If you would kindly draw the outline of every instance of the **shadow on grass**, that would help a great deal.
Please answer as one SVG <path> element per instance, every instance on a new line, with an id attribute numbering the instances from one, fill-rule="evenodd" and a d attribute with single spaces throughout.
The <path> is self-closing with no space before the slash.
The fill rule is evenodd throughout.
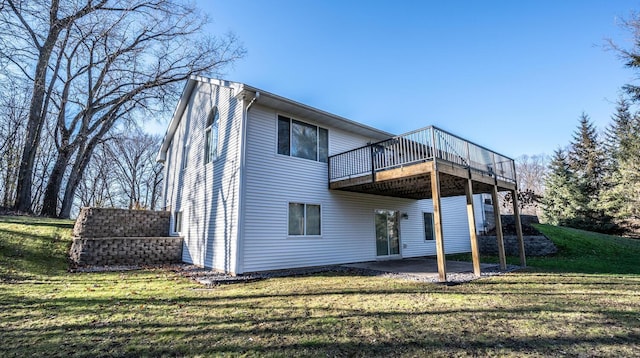
<path id="1" fill-rule="evenodd" d="M 526 269 L 532 272 L 574 273 L 591 274 L 608 274 L 635 275 L 640 274 L 640 259 L 629 260 L 615 256 L 609 257 L 604 257 L 595 255 L 589 256 L 576 257 L 556 255 L 557 256 L 533 257 L 528 257 Z M 456 254 L 451 256 L 447 255 L 447 260 L 453 260 L 471 262 L 471 254 Z M 481 263 L 499 263 L 499 258 L 495 256 L 482 255 L 480 259 Z M 520 264 L 519 257 L 513 256 L 506 256 L 507 264 L 516 265 Z"/>
<path id="2" fill-rule="evenodd" d="M 68 250 L 70 246 L 70 242 L 53 236 L 30 234 L 22 232 L 4 229 L 0 229 L 0 237 L 4 236 L 0 243 L 0 255 L 2 258 L 0 265 L 0 280 L 10 281 L 27 279 L 37 275 L 45 275 L 60 274 L 65 272 L 68 266 L 68 262 L 65 254 Z M 13 239 L 6 239 L 10 234 Z"/>
<path id="3" fill-rule="evenodd" d="M 569 307 L 545 304 L 519 308 L 489 307 L 474 309 L 449 309 L 441 306 L 412 312 L 387 309 L 365 311 L 344 306 L 332 307 L 307 307 L 296 301 L 297 306 L 291 305 L 290 300 L 269 301 L 259 304 L 249 296 L 246 301 L 222 306 L 217 298 L 191 297 L 168 302 L 136 299 L 76 299 L 58 298 L 40 302 L 25 302 L 27 308 L 44 304 L 47 312 L 38 324 L 20 328 L 12 326 L 27 315 L 7 322 L 10 329 L 0 329 L 0 337 L 5 353 L 12 355 L 39 355 L 53 352 L 57 355 L 95 355 L 140 356 L 228 354 L 271 354 L 287 356 L 314 355 L 341 356 L 345 355 L 384 356 L 438 352 L 455 355 L 508 352 L 550 354 L 554 355 L 582 350 L 593 353 L 603 347 L 619 346 L 637 350 L 640 339 L 634 312 L 613 309 L 585 311 L 584 307 Z M 599 334 L 581 334 L 516 336 L 504 331 L 487 332 L 486 328 L 469 321 L 464 333 L 454 322 L 478 316 L 487 316 L 498 322 L 517 322 L 526 318 L 538 324 L 552 324 L 563 321 L 559 316 L 574 314 L 582 316 L 589 314 L 605 316 L 583 319 L 580 324 L 586 331 L 601 328 L 603 323 L 615 319 L 618 330 Z M 453 329 L 440 329 L 424 322 L 452 322 Z M 59 319 L 60 314 L 74 317 L 78 323 L 65 323 Z M 395 290 L 375 290 L 377 294 L 385 295 Z M 163 318 L 158 320 L 158 312 L 164 312 Z M 211 302 L 201 307 L 201 302 Z"/>
<path id="4" fill-rule="evenodd" d="M 57 219 L 45 218 L 41 217 L 21 216 L 0 216 L 0 223 L 4 223 L 26 225 L 39 226 L 54 227 L 62 229 L 73 229 L 74 225 L 74 221 Z"/>

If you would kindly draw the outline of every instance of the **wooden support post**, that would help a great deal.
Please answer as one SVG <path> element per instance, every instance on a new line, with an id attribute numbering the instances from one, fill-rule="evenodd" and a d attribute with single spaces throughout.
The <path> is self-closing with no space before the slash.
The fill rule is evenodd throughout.
<path id="1" fill-rule="evenodd" d="M 512 191 L 513 203 L 513 207 L 515 226 L 519 247 L 520 264 L 522 267 L 526 267 L 526 260 L 524 243 L 522 229 L 520 214 L 519 209 L 519 204 L 517 194 L 517 189 Z"/>
<path id="2" fill-rule="evenodd" d="M 469 229 L 470 235 L 472 258 L 474 274 L 476 277 L 480 277 L 481 273 L 480 262 L 479 250 L 476 231 L 475 212 L 474 213 L 472 181 L 471 179 L 467 179 L 467 182 L 465 186 L 465 192 L 467 203 L 467 212 Z"/>
<path id="3" fill-rule="evenodd" d="M 502 270 L 506 270 L 506 258 L 505 253 L 503 236 L 500 211 L 499 205 L 497 185 L 493 185 L 492 192 L 492 198 L 494 210 L 495 223 L 496 227 L 496 235 L 500 267 Z"/>
<path id="4" fill-rule="evenodd" d="M 446 263 L 441 216 L 440 184 L 439 179 L 439 175 L 435 163 L 431 172 L 431 181 L 432 197 L 434 216 L 434 227 L 436 243 L 437 259 L 439 279 L 440 282 L 447 282 Z"/>

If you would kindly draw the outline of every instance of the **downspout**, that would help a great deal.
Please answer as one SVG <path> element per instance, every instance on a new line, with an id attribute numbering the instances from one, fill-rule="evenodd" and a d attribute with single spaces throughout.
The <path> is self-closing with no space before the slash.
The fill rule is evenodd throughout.
<path id="1" fill-rule="evenodd" d="M 239 187 L 239 205 L 236 251 L 236 257 L 235 274 L 242 274 L 244 271 L 243 265 L 244 243 L 244 232 L 245 213 L 246 173 L 246 152 L 247 130 L 248 114 L 250 109 L 254 103 L 260 96 L 260 92 L 255 92 L 254 96 L 243 111 L 243 116 L 241 125 L 240 158 L 240 163 L 239 176 L 240 180 Z"/>

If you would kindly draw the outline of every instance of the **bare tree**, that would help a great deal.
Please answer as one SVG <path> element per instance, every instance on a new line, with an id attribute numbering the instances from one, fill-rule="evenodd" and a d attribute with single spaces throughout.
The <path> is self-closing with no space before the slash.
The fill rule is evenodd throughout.
<path id="1" fill-rule="evenodd" d="M 30 212 L 41 212 L 42 208 L 43 198 L 45 194 L 45 187 L 50 176 L 52 165 L 56 157 L 56 149 L 52 132 L 51 124 L 47 124 L 47 127 L 42 136 L 36 152 L 33 175 L 32 178 L 32 192 Z"/>
<path id="2" fill-rule="evenodd" d="M 544 184 L 545 176 L 548 170 L 548 165 L 549 159 L 547 155 L 543 154 L 537 155 L 523 155 L 515 159 L 516 167 L 518 194 L 518 200 L 522 214 L 535 215 L 539 215 L 539 205 L 544 194 Z M 503 207 L 509 212 L 511 212 L 513 199 L 509 192 L 501 198 Z"/>
<path id="3" fill-rule="evenodd" d="M 548 170 L 549 157 L 545 154 L 540 154 L 531 156 L 523 155 L 516 159 L 516 166 L 518 186 L 521 190 L 530 190 L 540 195 L 544 194 L 544 177 Z"/>
<path id="4" fill-rule="evenodd" d="M 110 141 L 107 150 L 112 158 L 114 171 L 116 175 L 116 182 L 121 190 L 121 195 L 128 200 L 127 206 L 131 209 L 155 209 L 159 193 L 158 187 L 161 182 L 162 165 L 155 161 L 162 137 L 147 134 L 138 129 L 128 136 L 119 136 Z"/>
<path id="5" fill-rule="evenodd" d="M 132 209 L 146 209 L 155 210 L 160 197 L 160 187 L 162 180 L 162 165 L 155 161 L 162 137 L 148 134 L 139 129 L 134 129 L 116 133 L 98 145 L 81 181 L 76 192 L 76 203 L 80 206 L 109 207 L 124 207 Z"/>
<path id="6" fill-rule="evenodd" d="M 24 138 L 25 124 L 28 114 L 28 108 L 24 104 L 27 99 L 26 93 L 20 86 L 13 83 L 3 82 L 0 88 L 0 195 L 0 207 L 12 207 L 17 185 L 18 170 L 20 163 L 20 156 L 19 149 L 22 145 Z"/>
<path id="7" fill-rule="evenodd" d="M 59 217 L 69 217 L 77 187 L 96 147 L 117 123 L 136 120 L 156 114 L 171 107 L 178 95 L 178 85 L 194 74 L 216 74 L 225 66 L 244 55 L 244 50 L 232 35 L 221 38 L 206 37 L 201 30 L 207 19 L 192 6 L 184 4 L 179 0 L 146 0 L 124 1 L 120 0 L 84 1 L 77 0 L 63 7 L 57 2 L 35 1 L 27 5 L 8 0 L 9 6 L 0 20 L 24 34 L 20 45 L 1 50 L 2 55 L 19 53 L 29 63 L 35 63 L 35 74 L 12 57 L 10 59 L 23 75 L 33 80 L 34 88 L 21 167 L 16 207 L 25 212 L 30 205 L 25 204 L 32 189 L 32 180 L 22 180 L 33 173 L 34 153 L 40 139 L 44 121 L 48 118 L 56 123 L 55 138 L 58 153 L 46 186 L 41 214 L 55 216 L 60 205 Z M 49 46 L 50 37 L 56 39 Z M 61 203 L 60 196 L 64 185 Z"/>
<path id="8" fill-rule="evenodd" d="M 17 193 L 14 206 L 18 211 L 31 211 L 31 196 L 33 171 L 37 151 L 45 121 L 52 89 L 52 84 L 60 65 L 58 60 L 51 61 L 55 46 L 61 33 L 76 21 L 104 6 L 108 0 L 92 1 L 88 0 L 85 5 L 75 1 L 65 2 L 61 8 L 60 0 L 43 1 L 33 0 L 26 1 L 18 0 L 4 0 L 0 9 L 1 37 L 13 39 L 1 42 L 0 56 L 33 83 L 32 88 L 26 132 L 18 175 Z M 53 74 L 48 73 L 52 70 Z"/>
<path id="9" fill-rule="evenodd" d="M 121 207 L 122 203 L 119 197 L 118 190 L 116 183 L 117 176 L 114 170 L 113 162 L 114 160 L 112 153 L 107 149 L 108 143 L 104 142 L 97 146 L 96 150 L 85 172 L 85 174 L 79 184 L 76 193 L 77 204 L 81 207 Z"/>

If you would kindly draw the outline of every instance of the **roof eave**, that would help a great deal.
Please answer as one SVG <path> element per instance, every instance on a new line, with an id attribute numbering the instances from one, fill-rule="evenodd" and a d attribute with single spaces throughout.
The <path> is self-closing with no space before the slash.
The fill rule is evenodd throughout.
<path id="1" fill-rule="evenodd" d="M 166 155 L 169 145 L 178 126 L 181 117 L 185 109 L 197 82 L 195 78 L 191 77 L 186 83 L 170 122 L 167 130 L 163 138 L 162 144 L 155 161 L 162 163 L 166 162 Z"/>
<path id="2" fill-rule="evenodd" d="M 394 134 L 383 131 L 316 108 L 304 104 L 255 87 L 240 83 L 214 79 L 197 76 L 191 76 L 187 82 L 172 117 L 167 130 L 165 134 L 156 160 L 161 163 L 165 162 L 170 143 L 177 129 L 181 119 L 196 86 L 197 82 L 210 83 L 234 88 L 236 98 L 245 97 L 249 97 L 253 98 L 258 91 L 260 93 L 260 97 L 255 104 L 264 105 L 294 115 L 298 115 L 303 118 L 315 120 L 322 124 L 333 127 L 339 128 L 377 140 L 383 140 L 394 136 Z"/>
<path id="3" fill-rule="evenodd" d="M 394 134 L 333 114 L 275 94 L 258 88 L 243 84 L 236 97 L 246 96 L 253 97 L 257 91 L 261 94 L 255 105 L 262 105 L 296 115 L 300 115 L 302 118 L 319 120 L 333 127 L 337 127 L 348 131 L 366 136 L 374 139 L 383 140 L 394 136 Z"/>

